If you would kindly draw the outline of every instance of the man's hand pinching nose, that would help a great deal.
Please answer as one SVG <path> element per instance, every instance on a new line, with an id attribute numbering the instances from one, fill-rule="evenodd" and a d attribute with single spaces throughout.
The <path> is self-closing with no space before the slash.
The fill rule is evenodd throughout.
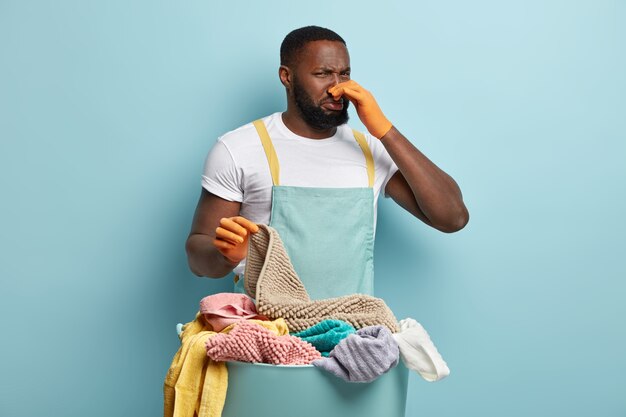
<path id="1" fill-rule="evenodd" d="M 372 94 L 353 80 L 349 80 L 338 84 L 326 90 L 333 96 L 333 100 L 338 100 L 343 96 L 347 97 L 354 105 L 360 119 L 371 134 L 380 140 L 393 126 L 391 122 L 386 118 Z"/>
<path id="2" fill-rule="evenodd" d="M 249 233 L 256 233 L 259 229 L 257 225 L 249 220 L 240 216 L 225 218 L 220 219 L 220 225 L 216 230 L 216 237 L 212 243 L 226 259 L 233 264 L 237 264 L 247 256 Z"/>

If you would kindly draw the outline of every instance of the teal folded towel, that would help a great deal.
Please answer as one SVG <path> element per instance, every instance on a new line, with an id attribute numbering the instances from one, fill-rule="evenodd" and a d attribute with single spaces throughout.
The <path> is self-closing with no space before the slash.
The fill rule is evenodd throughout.
<path id="1" fill-rule="evenodd" d="M 355 333 L 355 328 L 345 321 L 329 319 L 328 320 L 324 320 L 315 325 L 297 333 L 293 333 L 292 335 L 298 337 L 307 342 L 311 343 L 324 357 L 328 357 L 329 354 L 337 344 L 351 334 Z"/>

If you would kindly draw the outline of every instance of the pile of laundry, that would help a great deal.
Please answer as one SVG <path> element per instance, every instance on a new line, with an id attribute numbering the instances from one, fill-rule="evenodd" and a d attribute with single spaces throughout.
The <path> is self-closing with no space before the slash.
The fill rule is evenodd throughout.
<path id="1" fill-rule="evenodd" d="M 437 381 L 449 375 L 450 371 L 425 330 L 418 322 L 410 318 L 398 321 L 383 300 L 369 295 L 357 294 L 322 300 L 311 300 L 292 265 L 276 229 L 259 224 L 259 232 L 251 235 L 246 264 L 244 287 L 249 295 L 234 293 L 223 293 L 207 296 L 200 301 L 200 310 L 193 321 L 183 326 L 180 333 L 181 345 L 172 362 L 164 383 L 165 416 L 191 415 L 220 416 L 225 402 L 228 379 L 226 362 L 235 361 L 281 365 L 313 365 L 349 382 L 371 382 L 397 365 L 401 358 L 406 367 L 417 372 L 427 381 Z"/>

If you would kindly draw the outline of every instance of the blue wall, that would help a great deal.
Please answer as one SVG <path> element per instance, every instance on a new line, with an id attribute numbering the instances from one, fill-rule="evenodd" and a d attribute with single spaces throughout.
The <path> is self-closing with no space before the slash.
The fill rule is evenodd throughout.
<path id="1" fill-rule="evenodd" d="M 162 381 L 177 346 L 174 323 L 192 319 L 201 296 L 230 288 L 229 282 L 195 278 L 187 269 L 184 244 L 200 189 L 199 176 L 206 153 L 218 135 L 260 116 L 285 108 L 284 93 L 277 77 L 279 43 L 289 30 L 311 23 L 334 28 L 348 41 L 355 79 L 373 92 L 389 118 L 426 154 L 459 181 L 472 216 L 469 225 L 459 234 L 447 235 L 431 230 L 387 200 L 381 202 L 376 257 L 377 290 L 399 317 L 412 316 L 424 324 L 452 369 L 450 378 L 431 385 L 412 374 L 407 416 L 623 416 L 626 330 L 626 266 L 624 259 L 626 228 L 626 3 L 622 1 L 431 1 L 378 3 L 318 1 L 309 5 L 284 1 L 247 2 L 171 1 L 4 1 L 0 1 L 0 254 L 0 321 L 3 335 L 0 347 L 0 416 L 152 416 L 161 414 Z"/>

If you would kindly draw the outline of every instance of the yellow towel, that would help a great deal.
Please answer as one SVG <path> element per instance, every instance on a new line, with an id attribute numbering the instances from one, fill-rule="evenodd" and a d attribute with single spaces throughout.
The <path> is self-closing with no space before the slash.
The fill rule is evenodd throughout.
<path id="1" fill-rule="evenodd" d="M 224 406 L 228 383 L 228 373 L 225 362 L 216 362 L 207 357 L 205 344 L 208 339 L 218 333 L 208 330 L 212 327 L 205 325 L 202 315 L 197 313 L 195 320 L 184 325 L 181 335 L 181 345 L 174 357 L 164 381 L 164 417 L 220 417 Z M 279 336 L 288 335 L 289 331 L 286 322 L 280 318 L 272 321 L 248 320 L 264 327 Z M 234 323 L 223 329 L 220 333 L 228 333 L 237 325 Z"/>

